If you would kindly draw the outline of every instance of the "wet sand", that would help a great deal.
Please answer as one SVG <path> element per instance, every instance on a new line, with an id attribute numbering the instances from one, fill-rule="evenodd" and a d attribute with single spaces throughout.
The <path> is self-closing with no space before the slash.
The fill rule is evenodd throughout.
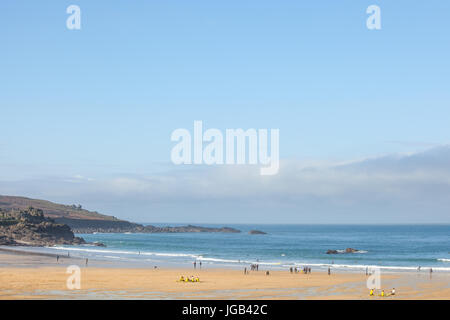
<path id="1" fill-rule="evenodd" d="M 369 297 L 369 291 L 366 286 L 367 276 L 357 273 L 334 273 L 330 276 L 325 272 L 312 272 L 312 274 L 291 274 L 287 271 L 271 271 L 268 277 L 263 270 L 244 275 L 243 271 L 224 269 L 162 268 L 138 268 L 122 263 L 102 261 L 89 261 L 87 268 L 84 260 L 60 256 L 58 263 L 54 255 L 26 254 L 0 250 L 0 299 L 221 299 L 293 299 L 372 299 L 376 300 L 389 299 L 450 299 L 450 273 L 436 273 L 431 276 L 427 273 L 394 273 L 382 274 L 381 285 L 387 293 L 395 286 L 397 293 L 394 297 Z M 80 267 L 81 290 L 70 290 L 67 286 L 67 280 L 70 275 L 66 271 L 69 265 L 76 265 Z M 177 282 L 181 276 L 199 276 L 201 283 Z"/>

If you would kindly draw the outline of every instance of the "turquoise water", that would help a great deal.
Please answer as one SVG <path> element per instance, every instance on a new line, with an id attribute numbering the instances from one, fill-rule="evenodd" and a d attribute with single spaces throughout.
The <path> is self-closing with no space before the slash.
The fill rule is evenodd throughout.
<path id="1" fill-rule="evenodd" d="M 187 264 L 192 265 L 193 261 L 202 261 L 203 266 L 217 266 L 244 267 L 256 262 L 267 268 L 285 268 L 308 265 L 317 268 L 326 268 L 330 265 L 340 269 L 364 269 L 368 266 L 379 266 L 386 269 L 399 270 L 416 270 L 420 265 L 423 269 L 431 267 L 436 271 L 450 271 L 450 225 L 392 225 L 376 226 L 336 225 L 330 226 L 318 225 L 226 225 L 244 231 L 240 234 L 208 233 L 151 234 L 79 234 L 89 242 L 99 241 L 107 245 L 107 248 L 87 246 L 71 247 L 53 247 L 52 251 L 69 250 L 72 256 L 79 256 L 110 260 L 132 261 L 150 265 L 169 263 L 181 265 Z M 362 253 L 350 254 L 327 255 L 326 251 L 330 249 L 343 250 L 349 247 L 359 249 Z M 267 235 L 248 235 L 250 229 L 257 229 L 267 232 Z"/>

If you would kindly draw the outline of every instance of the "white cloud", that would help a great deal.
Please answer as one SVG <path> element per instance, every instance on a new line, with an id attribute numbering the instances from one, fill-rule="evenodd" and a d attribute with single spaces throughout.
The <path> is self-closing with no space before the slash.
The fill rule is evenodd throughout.
<path id="1" fill-rule="evenodd" d="M 150 216 L 156 207 L 160 210 L 166 210 L 169 215 L 189 207 L 191 211 L 184 214 L 195 215 L 204 215 L 205 210 L 194 210 L 205 205 L 213 211 L 220 212 L 226 208 L 251 217 L 258 211 L 279 210 L 276 216 L 291 221 L 303 222 L 304 215 L 312 215 L 319 222 L 334 221 L 341 216 L 344 221 L 355 219 L 363 221 L 372 221 L 376 212 L 378 220 L 389 219 L 398 222 L 398 217 L 410 217 L 412 221 L 422 221 L 425 216 L 429 222 L 440 221 L 450 221 L 448 210 L 450 206 L 450 146 L 441 146 L 424 152 L 412 154 L 394 154 L 343 163 L 306 163 L 290 160 L 282 161 L 279 174 L 275 176 L 260 176 L 258 166 L 182 167 L 172 171 L 148 176 L 122 175 L 118 177 L 89 179 L 84 178 L 80 175 L 75 177 L 78 183 L 69 183 L 63 179 L 41 180 L 0 183 L 0 193 L 34 196 L 54 200 L 64 200 L 68 203 L 89 203 L 106 208 L 108 212 L 120 216 L 120 212 L 115 212 L 114 206 L 108 207 L 107 203 L 120 203 L 122 208 L 127 206 L 137 214 L 144 212 Z M 162 205 L 171 209 L 161 209 Z"/>

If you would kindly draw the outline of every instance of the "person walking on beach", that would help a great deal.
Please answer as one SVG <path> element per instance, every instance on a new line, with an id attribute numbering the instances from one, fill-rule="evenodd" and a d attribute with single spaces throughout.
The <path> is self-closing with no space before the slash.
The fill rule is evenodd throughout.
<path id="1" fill-rule="evenodd" d="M 193 262 L 194 269 L 196 269 L 196 261 Z"/>
<path id="2" fill-rule="evenodd" d="M 88 259 L 87 257 L 85 262 L 86 268 L 88 265 Z"/>
<path id="3" fill-rule="evenodd" d="M 329 266 L 328 269 L 328 275 L 331 275 L 331 270 Z"/>
<path id="4" fill-rule="evenodd" d="M 199 262 L 200 270 L 202 267 L 202 261 Z"/>
<path id="5" fill-rule="evenodd" d="M 59 255 L 57 255 L 56 258 L 57 264 L 59 260 Z"/>
<path id="6" fill-rule="evenodd" d="M 244 275 L 248 274 L 247 273 L 247 268 L 245 266 L 244 271 Z"/>

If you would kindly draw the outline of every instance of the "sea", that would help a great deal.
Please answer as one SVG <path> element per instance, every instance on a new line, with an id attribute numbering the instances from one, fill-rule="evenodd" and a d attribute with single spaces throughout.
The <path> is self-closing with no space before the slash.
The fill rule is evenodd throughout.
<path id="1" fill-rule="evenodd" d="M 238 229 L 243 233 L 193 233 L 149 234 L 112 233 L 77 234 L 89 242 L 101 242 L 107 247 L 99 247 L 90 245 L 72 246 L 57 246 L 45 248 L 46 252 L 69 254 L 73 257 L 122 262 L 151 267 L 168 265 L 181 267 L 192 266 L 195 261 L 197 267 L 208 268 L 214 267 L 243 269 L 257 263 L 261 268 L 280 270 L 308 266 L 314 269 L 329 269 L 344 271 L 366 270 L 375 267 L 394 272 L 424 270 L 432 269 L 436 272 L 450 272 L 450 225 L 239 225 L 227 224 L 226 226 Z M 327 250 L 337 250 L 342 253 L 347 248 L 358 249 L 358 253 L 327 254 Z M 266 235 L 252 235 L 248 232 L 255 229 L 265 231 Z M 208 227 L 221 227 L 224 225 L 201 224 Z M 165 226 L 170 224 L 152 224 L 158 226 Z"/>

